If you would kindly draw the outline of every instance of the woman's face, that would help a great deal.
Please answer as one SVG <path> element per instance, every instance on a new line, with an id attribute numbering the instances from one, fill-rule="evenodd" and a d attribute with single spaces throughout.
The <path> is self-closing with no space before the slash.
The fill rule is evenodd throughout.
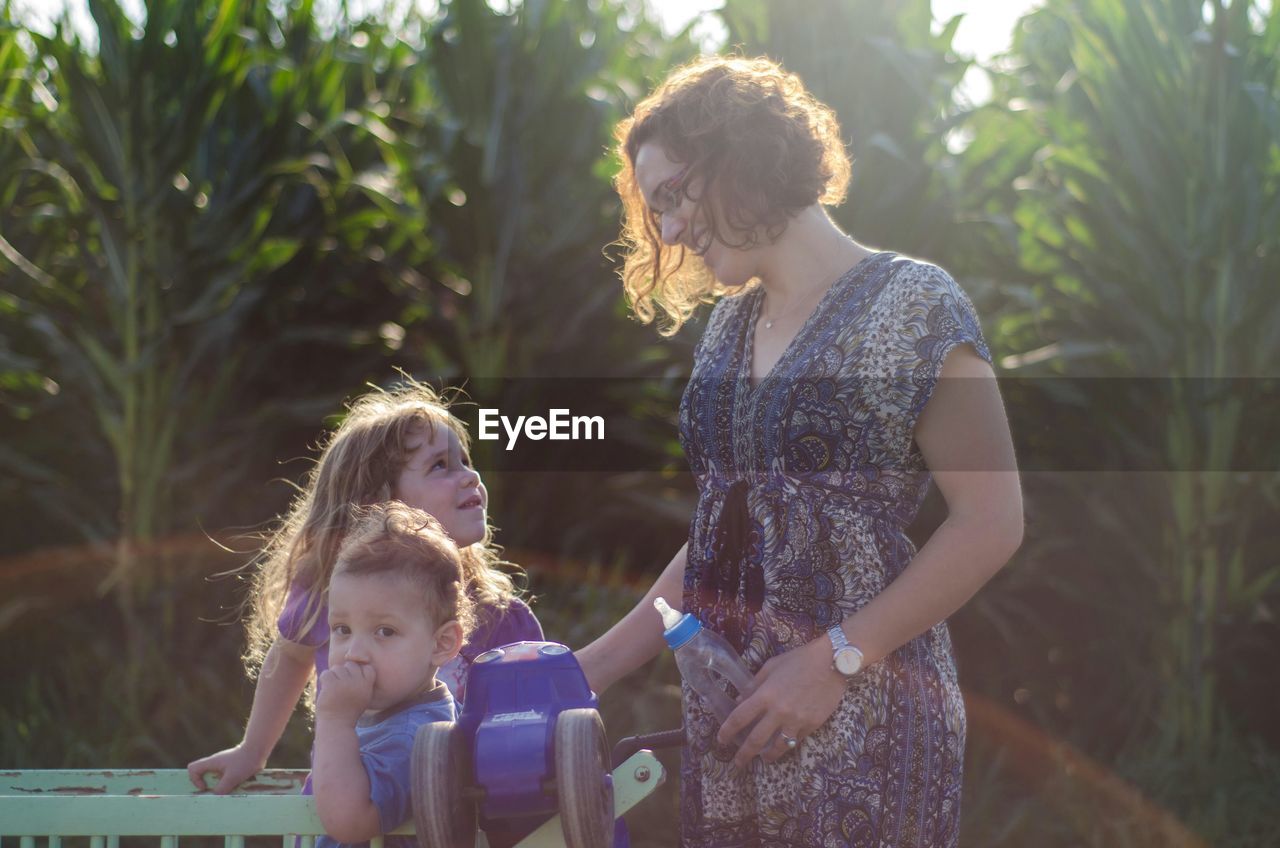
<path id="1" fill-rule="evenodd" d="M 759 247 L 745 248 L 731 247 L 712 237 L 706 219 L 697 213 L 694 198 L 700 197 L 704 187 L 698 178 L 691 179 L 686 164 L 673 161 L 659 144 L 651 141 L 640 145 L 634 163 L 634 171 L 637 183 L 649 209 L 656 215 L 662 241 L 669 246 L 683 246 L 701 258 L 711 272 L 722 285 L 733 287 L 744 285 L 758 274 Z M 724 221 L 724 215 L 717 214 L 717 220 Z"/>

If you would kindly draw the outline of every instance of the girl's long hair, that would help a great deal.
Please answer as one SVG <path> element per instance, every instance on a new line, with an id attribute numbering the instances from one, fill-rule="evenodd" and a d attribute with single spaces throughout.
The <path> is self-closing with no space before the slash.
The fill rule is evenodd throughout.
<path id="1" fill-rule="evenodd" d="M 390 389 L 375 389 L 352 401 L 340 426 L 322 442 L 320 456 L 282 520 L 267 534 L 261 551 L 250 565 L 254 570 L 247 625 L 246 670 L 252 678 L 259 673 L 271 645 L 279 634 L 277 623 L 292 585 L 308 591 L 307 603 L 297 632 L 306 633 L 324 611 L 327 588 L 342 540 L 352 524 L 353 508 L 392 500 L 394 484 L 417 442 L 425 435 L 430 440 L 442 426 L 456 434 L 464 452 L 469 452 L 470 440 L 464 425 L 449 412 L 449 401 L 426 385 L 408 378 Z M 499 547 L 492 543 L 493 529 L 487 522 L 483 540 L 460 549 L 465 587 L 476 605 L 505 610 L 518 591 L 505 569 L 519 571 L 501 559 Z"/>

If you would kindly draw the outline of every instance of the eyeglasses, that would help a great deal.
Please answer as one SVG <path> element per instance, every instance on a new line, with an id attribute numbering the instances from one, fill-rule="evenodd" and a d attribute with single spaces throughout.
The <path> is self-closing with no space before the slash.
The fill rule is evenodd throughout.
<path id="1" fill-rule="evenodd" d="M 654 192 L 655 198 L 661 208 L 654 210 L 654 216 L 673 210 L 681 204 L 687 195 L 690 173 L 693 164 L 688 164 L 674 175 L 661 183 Z"/>

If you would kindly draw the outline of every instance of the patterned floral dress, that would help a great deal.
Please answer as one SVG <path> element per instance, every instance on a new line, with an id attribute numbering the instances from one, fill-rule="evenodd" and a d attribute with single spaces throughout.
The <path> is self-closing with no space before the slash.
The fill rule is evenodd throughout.
<path id="1" fill-rule="evenodd" d="M 721 300 L 712 312 L 680 407 L 680 438 L 698 485 L 699 499 L 691 525 L 683 598 L 685 607 L 736 645 L 753 672 L 772 656 L 808 643 L 876 596 L 906 567 L 916 552 L 904 531 L 918 512 L 930 478 L 912 434 L 915 423 L 932 393 L 947 353 L 965 343 L 990 360 L 972 305 L 952 278 L 937 267 L 885 252 L 866 258 L 831 287 L 767 377 L 751 384 L 752 338 L 762 299 L 760 287 Z M 717 723 L 687 686 L 683 694 L 687 737 L 682 766 L 682 845 L 712 848 L 792 846 L 948 846 L 957 843 L 965 720 L 948 629 L 941 623 L 856 676 L 830 720 L 773 765 L 756 759 L 745 772 L 732 766 L 732 751 L 714 743 Z"/>

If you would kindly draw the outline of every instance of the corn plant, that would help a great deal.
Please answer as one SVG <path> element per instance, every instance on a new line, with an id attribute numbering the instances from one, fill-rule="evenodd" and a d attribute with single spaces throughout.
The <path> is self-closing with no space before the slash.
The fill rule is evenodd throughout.
<path id="1" fill-rule="evenodd" d="M 576 400 L 597 415 L 629 404 L 654 406 L 639 388 L 660 386 L 657 405 L 675 411 L 679 381 L 656 379 L 689 350 L 661 343 L 653 332 L 625 320 L 620 286 L 603 250 L 618 234 L 619 206 L 610 184 L 612 126 L 661 73 L 693 51 L 687 37 L 665 42 L 654 24 L 623 3 L 553 2 L 534 0 L 501 8 L 478 0 L 452 0 L 441 5 L 439 17 L 418 21 L 424 39 L 421 83 L 432 91 L 430 107 L 392 113 L 398 139 L 386 156 L 408 160 L 427 151 L 448 176 L 429 207 L 440 270 L 429 283 L 434 305 L 430 314 L 411 316 L 405 341 L 427 373 L 447 381 L 465 381 L 470 398 L 479 405 L 544 411 L 556 378 L 606 376 Z M 487 478 L 509 543 L 557 544 L 599 508 L 600 481 L 581 474 L 546 476 L 493 474 Z M 665 448 L 675 435 L 664 421 L 660 431 L 612 438 L 641 454 Z M 483 469 L 493 469 L 505 453 L 491 442 L 476 442 L 477 461 Z M 558 490 L 554 501 L 535 495 L 553 484 Z"/>
<path id="2" fill-rule="evenodd" d="M 5 77 L 1 233 L 4 238 L 5 320 L 26 354 L 80 409 L 59 422 L 69 443 L 101 441 L 109 449 L 115 486 L 79 526 L 88 536 L 118 536 L 125 564 L 130 540 L 149 538 L 171 526 L 174 504 L 198 501 L 192 494 L 236 481 L 234 473 L 209 477 L 209 469 L 233 467 L 251 413 L 235 408 L 245 383 L 280 361 L 288 341 L 330 335 L 338 344 L 351 344 L 358 290 L 340 319 L 304 329 L 271 325 L 297 317 L 296 302 L 309 302 L 361 279 L 377 283 L 408 262 L 423 262 L 431 255 L 421 198 L 398 195 L 382 153 L 381 86 L 405 72 L 404 47 L 376 31 L 321 33 L 310 2 L 276 13 L 261 4 L 231 0 L 154 0 L 138 25 L 112 0 L 91 0 L 98 43 L 88 46 L 63 20 L 51 37 L 5 24 L 1 62 L 25 64 L 32 72 Z M 58 481 L 48 461 L 6 450 L 0 459 L 33 483 Z M 61 485 L 45 500 L 56 502 L 75 486 Z"/>
<path id="3" fill-rule="evenodd" d="M 1013 204 L 1018 249 L 1039 327 L 1054 344 L 1025 373 L 1091 378 L 1127 377 L 1127 390 L 1111 408 L 1090 410 L 1106 439 L 1073 455 L 1096 465 L 1066 470 L 1131 469 L 1153 472 L 1081 477 L 1067 483 L 1075 509 L 1085 509 L 1095 536 L 1078 538 L 1079 546 L 1106 539 L 1107 586 L 1095 585 L 1094 603 L 1105 604 L 1113 584 L 1141 585 L 1137 607 L 1110 609 L 1112 633 L 1137 636 L 1144 667 L 1130 678 L 1134 706 L 1148 705 L 1156 712 L 1160 738 L 1177 754 L 1206 762 L 1222 729 L 1221 677 L 1232 665 L 1221 634 L 1263 611 L 1280 575 L 1266 540 L 1274 537 L 1275 439 L 1256 412 L 1269 397 L 1266 381 L 1280 358 L 1280 159 L 1280 13 L 1257 3 L 1144 2 L 1053 2 L 1023 21 L 1008 75 L 997 84 L 998 110 L 978 124 L 978 150 L 987 156 L 996 140 L 981 132 L 1001 132 L 1027 167 L 1003 198 Z M 1154 729 L 1139 722 L 1133 729 L 1148 734 Z"/>
<path id="4" fill-rule="evenodd" d="M 729 28 L 729 44 L 740 45 L 747 55 L 764 54 L 779 59 L 788 70 L 798 73 L 813 94 L 836 110 L 854 162 L 849 200 L 833 214 L 854 236 L 877 246 L 945 261 L 952 252 L 958 215 L 947 178 L 946 132 L 964 115 L 955 90 L 970 63 L 952 50 L 951 43 L 961 18 L 952 19 L 934 34 L 930 0 L 896 0 L 887 3 L 862 0 L 827 0 L 805 4 L 803 14 L 785 4 L 746 0 L 728 0 L 721 14 Z"/>
<path id="5" fill-rule="evenodd" d="M 613 314 L 619 297 L 601 248 L 617 235 L 617 206 L 609 183 L 611 127 L 624 113 L 627 99 L 643 92 L 651 78 L 692 49 L 686 41 L 666 45 L 654 25 L 621 4 L 530 0 L 500 12 L 480 0 L 450 0 L 435 19 L 421 22 L 427 41 L 427 74 L 434 95 L 433 114 L 416 115 L 421 134 L 405 130 L 402 144 L 430 149 L 447 164 L 449 190 L 438 195 L 431 211 L 440 232 L 441 259 L 450 267 L 444 294 L 456 308 L 443 330 L 454 367 L 475 378 L 535 373 L 552 362 L 581 369 L 585 323 Z"/>

